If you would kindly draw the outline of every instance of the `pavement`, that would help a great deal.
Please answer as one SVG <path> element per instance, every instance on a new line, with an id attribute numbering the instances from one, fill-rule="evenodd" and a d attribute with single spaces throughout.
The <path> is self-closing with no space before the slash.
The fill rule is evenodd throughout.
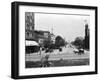
<path id="1" fill-rule="evenodd" d="M 41 58 L 45 56 L 45 55 L 49 55 L 49 59 L 48 60 L 50 61 L 64 59 L 88 59 L 90 55 L 89 56 L 89 51 L 84 50 L 84 54 L 78 55 L 80 54 L 76 54 L 72 51 L 76 48 L 75 47 L 71 47 L 67 45 L 66 47 L 62 47 L 62 51 L 60 53 L 59 50 L 55 49 L 57 50 L 55 50 L 51 53 L 45 53 L 45 51 L 41 51 L 41 55 L 40 52 L 36 53 L 26 54 L 25 56 L 25 60 L 28 61 L 41 61 Z"/>

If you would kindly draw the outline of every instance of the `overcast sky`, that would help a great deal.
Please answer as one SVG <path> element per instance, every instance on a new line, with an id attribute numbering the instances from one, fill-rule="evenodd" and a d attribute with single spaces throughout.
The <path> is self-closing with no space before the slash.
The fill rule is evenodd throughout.
<path id="1" fill-rule="evenodd" d="M 86 19 L 89 24 L 89 16 L 75 15 L 69 15 L 65 14 L 67 15 L 59 14 L 47 14 L 39 13 L 35 13 L 35 29 L 38 30 L 50 31 L 50 33 L 53 27 L 53 32 L 56 36 L 59 35 L 66 39 L 66 41 L 72 41 L 77 37 L 79 36 L 84 37 L 85 33 L 85 25 L 84 27 L 85 23 L 85 21 Z"/>

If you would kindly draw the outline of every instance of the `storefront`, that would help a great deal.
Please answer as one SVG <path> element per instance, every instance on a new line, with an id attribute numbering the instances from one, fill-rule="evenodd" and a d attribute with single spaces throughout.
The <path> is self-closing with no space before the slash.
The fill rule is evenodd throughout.
<path id="1" fill-rule="evenodd" d="M 26 48 L 25 46 L 26 54 L 28 54 L 38 52 L 40 48 L 39 44 L 35 41 L 32 41 L 26 40 Z"/>

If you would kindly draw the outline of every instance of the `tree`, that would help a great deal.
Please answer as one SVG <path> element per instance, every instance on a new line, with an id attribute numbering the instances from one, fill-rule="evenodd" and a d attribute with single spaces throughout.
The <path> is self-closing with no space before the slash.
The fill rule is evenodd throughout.
<path id="1" fill-rule="evenodd" d="M 51 45 L 51 41 L 49 40 L 44 40 L 44 42 L 43 43 L 45 48 L 49 48 Z"/>
<path id="2" fill-rule="evenodd" d="M 65 45 L 65 41 L 61 36 L 57 36 L 55 39 L 55 43 L 56 47 L 64 46 Z"/>
<path id="3" fill-rule="evenodd" d="M 82 37 L 76 37 L 75 41 L 72 43 L 79 48 L 84 48 L 84 38 Z"/>

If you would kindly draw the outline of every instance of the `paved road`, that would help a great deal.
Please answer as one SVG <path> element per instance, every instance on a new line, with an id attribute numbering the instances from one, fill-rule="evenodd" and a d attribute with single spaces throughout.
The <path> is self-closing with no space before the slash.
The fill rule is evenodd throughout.
<path id="1" fill-rule="evenodd" d="M 50 53 L 46 53 L 43 51 L 42 51 L 40 56 L 39 52 L 37 53 L 26 54 L 26 61 L 40 61 L 42 57 L 43 57 L 48 54 L 50 55 L 49 60 L 54 60 L 67 59 L 84 59 L 89 58 L 89 51 L 87 51 L 85 50 L 84 54 L 79 55 L 74 53 L 73 51 L 74 49 L 68 46 L 66 47 L 62 47 L 62 52 L 59 52 L 59 50 L 54 50 L 54 52 Z"/>

